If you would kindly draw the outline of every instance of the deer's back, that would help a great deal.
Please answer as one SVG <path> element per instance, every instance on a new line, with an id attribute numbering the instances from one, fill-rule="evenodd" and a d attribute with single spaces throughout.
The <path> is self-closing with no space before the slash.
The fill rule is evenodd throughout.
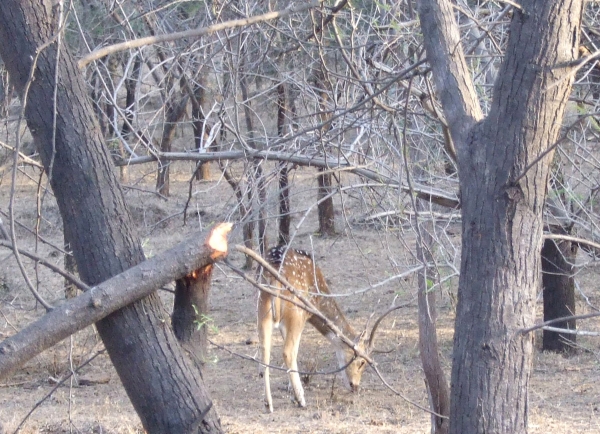
<path id="1" fill-rule="evenodd" d="M 278 269 L 281 275 L 296 289 L 311 294 L 326 293 L 330 293 L 324 278 L 320 269 L 314 262 L 310 253 L 304 251 L 291 248 L 286 250 L 286 246 L 278 246 L 272 248 L 267 252 L 266 259 L 274 268 Z"/>

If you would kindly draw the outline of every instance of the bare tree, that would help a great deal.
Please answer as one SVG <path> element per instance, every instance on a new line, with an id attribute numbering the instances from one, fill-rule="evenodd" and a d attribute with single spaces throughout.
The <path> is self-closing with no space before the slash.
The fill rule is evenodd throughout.
<path id="1" fill-rule="evenodd" d="M 450 419 L 450 433 L 527 433 L 527 398 L 533 348 L 531 335 L 520 335 L 519 330 L 533 323 L 535 297 L 541 283 L 542 214 L 552 152 L 543 154 L 558 138 L 560 124 L 571 88 L 573 60 L 577 57 L 582 6 L 580 0 L 524 1 L 514 10 L 505 57 L 499 71 L 488 115 L 484 116 L 465 61 L 459 33 L 450 1 L 420 0 L 419 11 L 428 59 L 431 65 L 438 94 L 456 147 L 459 168 L 463 226 L 462 253 L 453 359 Z"/>
<path id="2" fill-rule="evenodd" d="M 48 1 L 37 3 L 16 0 L 3 2 L 0 6 L 0 38 L 15 42 L 1 45 L 0 53 L 26 106 L 25 114 L 58 202 L 65 229 L 65 239 L 71 244 L 81 278 L 90 285 L 97 284 L 143 260 L 144 256 L 140 243 L 134 232 L 131 219 L 124 202 L 122 192 L 113 171 L 112 161 L 103 143 L 99 128 L 86 93 L 82 77 L 68 49 L 57 35 L 65 23 L 59 22 L 59 9 Z M 154 294 L 117 312 L 97 323 L 97 327 L 124 386 L 147 431 L 153 433 L 176 432 L 221 432 L 220 422 L 206 392 L 200 372 L 183 353 L 171 329 L 164 326 L 160 299 Z"/>

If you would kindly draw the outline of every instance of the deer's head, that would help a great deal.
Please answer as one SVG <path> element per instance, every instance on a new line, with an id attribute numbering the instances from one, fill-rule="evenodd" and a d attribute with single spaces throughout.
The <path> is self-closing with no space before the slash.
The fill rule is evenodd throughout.
<path id="1" fill-rule="evenodd" d="M 345 351 L 346 355 L 347 366 L 344 371 L 343 379 L 346 387 L 353 392 L 358 392 L 362 375 L 368 364 L 367 360 L 357 354 L 352 348 L 346 347 Z M 355 341 L 355 347 L 359 353 L 369 357 L 372 351 L 375 333 L 380 322 L 379 319 L 374 325 L 370 333 L 368 335 L 366 329 L 361 333 Z"/>

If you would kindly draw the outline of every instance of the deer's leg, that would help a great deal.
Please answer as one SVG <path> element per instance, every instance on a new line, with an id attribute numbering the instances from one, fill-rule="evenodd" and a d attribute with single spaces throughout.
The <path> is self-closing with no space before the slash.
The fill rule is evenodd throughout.
<path id="1" fill-rule="evenodd" d="M 289 373 L 290 381 L 296 400 L 301 407 L 306 407 L 303 388 L 301 384 L 300 376 L 298 372 L 298 367 L 297 358 L 301 336 L 305 323 L 304 315 L 300 312 L 294 312 L 296 315 L 284 315 L 284 322 L 283 326 L 284 342 L 283 358 Z M 301 310 L 293 306 L 292 311 Z M 291 312 L 285 312 L 288 314 Z"/>
<path id="2" fill-rule="evenodd" d="M 273 323 L 273 316 L 271 299 L 270 295 L 260 292 L 258 302 L 258 330 L 261 354 L 261 360 L 263 364 L 260 368 L 260 376 L 264 377 L 265 389 L 265 404 L 268 408 L 269 412 L 273 413 L 273 406 L 270 385 L 270 381 L 269 366 L 272 341 Z"/>

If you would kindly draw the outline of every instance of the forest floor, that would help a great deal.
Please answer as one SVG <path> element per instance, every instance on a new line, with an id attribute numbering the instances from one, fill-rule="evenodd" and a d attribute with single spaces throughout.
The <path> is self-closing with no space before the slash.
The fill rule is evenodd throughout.
<path id="1" fill-rule="evenodd" d="M 356 328 L 364 327 L 371 315 L 378 316 L 394 303 L 407 305 L 385 319 L 377 334 L 375 359 L 391 390 L 369 368 L 364 374 L 359 395 L 346 392 L 337 376 L 317 374 L 334 369 L 334 356 L 325 339 L 308 325 L 303 336 L 299 359 L 302 370 L 316 373 L 306 379 L 307 408 L 299 408 L 292 402 L 284 370 L 271 373 L 275 413 L 265 413 L 263 386 L 256 363 L 249 359 L 258 355 L 256 332 L 256 290 L 222 264 L 215 270 L 211 299 L 211 353 L 204 369 L 204 378 L 226 433 L 430 433 L 430 417 L 412 403 L 428 407 L 423 374 L 419 358 L 415 275 L 397 279 L 369 290 L 361 291 L 415 266 L 410 249 L 414 245 L 409 230 L 354 224 L 360 211 L 349 196 L 343 205 L 336 198 L 338 237 L 318 238 L 315 208 L 305 213 L 316 196 L 314 173 L 307 168 L 296 175 L 292 203 L 297 211 L 293 224 L 299 227 L 293 246 L 314 251 L 316 259 L 335 293 L 355 293 L 338 301 Z M 104 348 L 92 326 L 35 357 L 13 375 L 0 381 L 0 424 L 6 433 L 13 433 L 30 411 L 21 433 L 142 433 L 142 428 L 107 354 L 102 353 L 53 391 L 59 380 Z M 538 331 L 529 395 L 529 433 L 600 433 L 600 337 L 580 337 L 578 351 L 570 357 L 540 352 L 541 335 Z M 172 175 L 172 195 L 167 202 L 153 194 L 153 166 L 144 166 L 149 176 L 124 191 L 147 255 L 152 256 L 214 222 L 237 219 L 231 188 L 215 172 L 212 181 L 195 183 L 186 227 L 182 213 L 188 190 L 189 166 L 180 163 Z M 0 253 L 0 340 L 10 336 L 42 315 L 44 310 L 37 307 L 9 250 Z M 63 266 L 61 222 L 50 192 L 44 198 L 40 231 L 53 246 L 36 241 L 25 229 L 17 229 L 21 246 Z M 448 376 L 450 371 L 456 278 L 448 279 L 438 298 L 438 334 L 443 365 Z M 15 212 L 18 220 L 31 228 L 36 224 L 36 172 L 26 168 L 32 179 L 20 175 L 16 193 Z M 25 262 L 31 280 L 39 283 L 41 292 L 53 305 L 64 302 L 63 281 L 42 267 L 36 270 L 31 262 Z M 589 305 L 600 306 L 599 277 L 588 270 L 577 275 L 579 286 L 588 298 L 578 300 L 578 314 L 590 311 Z M 6 174 L 0 186 L 0 210 L 7 210 L 10 188 Z M 281 366 L 281 338 L 275 337 L 273 364 Z M 600 330 L 600 321 L 590 320 L 580 324 L 586 330 Z M 454 225 L 447 230 L 459 247 L 460 225 Z M 172 302 L 170 292 L 162 291 L 167 318 Z M 241 228 L 235 229 L 229 242 L 239 244 Z M 245 260 L 235 251 L 230 259 L 240 267 Z M 270 219 L 269 233 L 274 240 L 275 226 Z M 269 197 L 273 210 L 277 199 Z M 541 299 L 538 304 L 538 320 L 541 314 Z"/>

